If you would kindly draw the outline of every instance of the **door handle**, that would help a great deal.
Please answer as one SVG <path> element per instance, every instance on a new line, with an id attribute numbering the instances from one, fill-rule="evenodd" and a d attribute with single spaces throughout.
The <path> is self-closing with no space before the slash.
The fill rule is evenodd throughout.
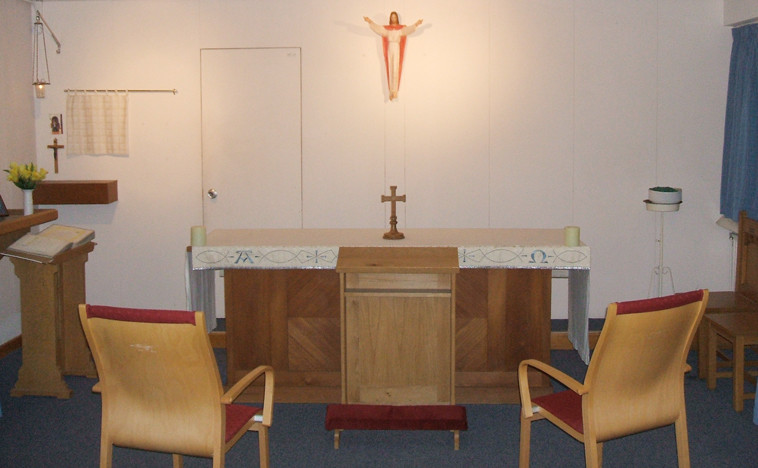
<path id="1" fill-rule="evenodd" d="M 212 188 L 208 190 L 207 195 L 210 199 L 214 199 L 217 198 L 218 194 L 218 192 L 213 188 Z"/>

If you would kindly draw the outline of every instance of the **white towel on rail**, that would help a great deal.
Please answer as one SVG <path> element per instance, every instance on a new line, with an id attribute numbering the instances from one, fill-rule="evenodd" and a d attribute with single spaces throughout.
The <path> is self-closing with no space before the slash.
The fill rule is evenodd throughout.
<path id="1" fill-rule="evenodd" d="M 66 105 L 67 131 L 67 154 L 116 155 L 128 155 L 128 92 L 102 92 L 88 93 L 68 93 Z"/>

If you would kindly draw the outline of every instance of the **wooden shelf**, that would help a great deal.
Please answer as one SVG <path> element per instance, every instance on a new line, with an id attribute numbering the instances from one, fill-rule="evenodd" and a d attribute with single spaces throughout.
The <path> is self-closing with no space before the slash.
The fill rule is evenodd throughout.
<path id="1" fill-rule="evenodd" d="M 75 204 L 109 204 L 118 200 L 117 185 L 117 180 L 52 180 L 40 182 L 34 192 L 33 199 L 35 204 L 46 205 Z"/>

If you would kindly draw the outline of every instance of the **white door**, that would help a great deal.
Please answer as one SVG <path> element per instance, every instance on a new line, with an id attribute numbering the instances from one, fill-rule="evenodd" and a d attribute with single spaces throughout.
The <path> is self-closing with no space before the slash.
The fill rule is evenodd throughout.
<path id="1" fill-rule="evenodd" d="M 203 209 L 204 223 L 208 231 L 227 228 L 302 228 L 301 87 L 299 48 L 259 48 L 255 49 L 201 49 L 202 158 L 203 162 Z"/>

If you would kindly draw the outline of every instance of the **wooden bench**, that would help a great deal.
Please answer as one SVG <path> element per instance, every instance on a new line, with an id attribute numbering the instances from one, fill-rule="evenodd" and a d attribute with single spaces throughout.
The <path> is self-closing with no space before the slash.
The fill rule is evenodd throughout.
<path id="1" fill-rule="evenodd" d="M 457 405 L 379 405 L 354 404 L 329 404 L 327 410 L 325 428 L 334 431 L 334 448 L 338 450 L 341 430 L 448 430 L 454 433 L 454 449 L 459 450 L 459 431 L 467 429 L 467 420 L 465 407 Z"/>

